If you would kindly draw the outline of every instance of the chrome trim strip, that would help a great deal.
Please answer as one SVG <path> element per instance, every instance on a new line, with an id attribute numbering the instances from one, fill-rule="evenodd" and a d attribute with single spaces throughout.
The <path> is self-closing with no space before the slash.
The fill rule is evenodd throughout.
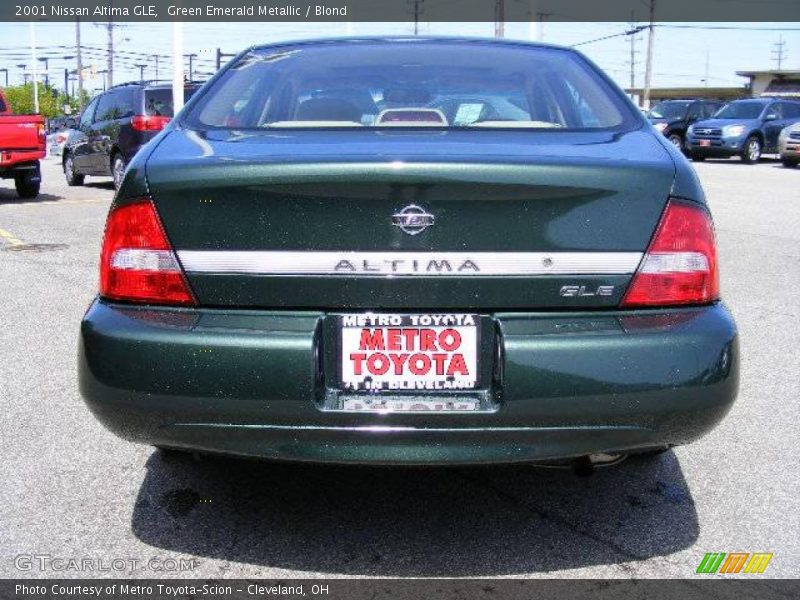
<path id="1" fill-rule="evenodd" d="M 635 252 L 371 252 L 289 251 L 208 251 L 180 250 L 177 254 L 185 270 L 192 273 L 231 274 L 238 273 L 285 276 L 307 275 L 318 276 L 357 276 L 386 277 L 397 276 L 452 277 L 567 275 L 631 274 L 635 272 L 642 258 L 642 253 Z"/>

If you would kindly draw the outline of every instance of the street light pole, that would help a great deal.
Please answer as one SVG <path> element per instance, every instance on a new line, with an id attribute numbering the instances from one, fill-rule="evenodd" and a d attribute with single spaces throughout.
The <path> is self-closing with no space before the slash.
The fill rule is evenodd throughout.
<path id="1" fill-rule="evenodd" d="M 194 53 L 184 55 L 189 58 L 189 80 L 192 81 L 194 80 L 193 73 L 193 59 L 198 55 Z"/>
<path id="2" fill-rule="evenodd" d="M 70 96 L 68 85 L 69 70 L 67 66 L 64 69 L 64 92 L 66 97 L 69 98 Z M 76 57 L 73 55 L 65 55 L 60 58 L 67 63 Z"/>
<path id="3" fill-rule="evenodd" d="M 45 87 L 49 87 L 49 57 L 42 57 L 38 58 L 39 61 L 44 62 L 45 68 L 44 79 L 45 77 Z"/>

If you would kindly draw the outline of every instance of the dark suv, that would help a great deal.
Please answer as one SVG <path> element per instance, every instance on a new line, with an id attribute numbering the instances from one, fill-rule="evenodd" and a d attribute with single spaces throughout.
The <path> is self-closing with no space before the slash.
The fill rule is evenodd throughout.
<path id="1" fill-rule="evenodd" d="M 655 128 L 666 137 L 675 146 L 679 149 L 684 150 L 687 128 L 693 123 L 699 120 L 710 118 L 723 106 L 723 102 L 712 100 L 669 100 L 658 103 L 648 112 L 648 118 Z"/>
<path id="2" fill-rule="evenodd" d="M 148 82 L 136 82 L 114 86 L 93 99 L 83 111 L 75 133 L 71 135 L 63 154 L 62 163 L 67 183 L 71 186 L 82 185 L 86 175 L 113 177 L 115 188 L 119 187 L 127 164 L 141 147 L 158 133 L 173 118 L 172 84 Z M 186 100 L 200 87 L 201 83 L 187 83 L 184 92 Z"/>

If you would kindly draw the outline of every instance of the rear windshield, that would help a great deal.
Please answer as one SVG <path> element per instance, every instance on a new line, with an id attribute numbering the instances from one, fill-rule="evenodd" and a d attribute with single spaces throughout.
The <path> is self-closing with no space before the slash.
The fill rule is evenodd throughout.
<path id="1" fill-rule="evenodd" d="M 172 94 L 171 88 L 160 88 L 158 89 L 146 89 L 144 93 L 145 109 L 145 114 L 152 116 L 161 116 L 174 117 L 174 112 Z M 198 86 L 184 88 L 184 100 L 186 101 L 200 88 Z"/>
<path id="2" fill-rule="evenodd" d="M 724 119 L 755 119 L 759 117 L 766 106 L 760 102 L 752 102 L 744 101 L 742 102 L 734 102 L 727 105 L 716 113 L 715 118 Z"/>
<path id="3" fill-rule="evenodd" d="M 681 119 L 686 116 L 690 103 L 688 102 L 662 102 L 653 107 L 650 111 L 649 116 L 653 118 L 674 119 Z"/>
<path id="4" fill-rule="evenodd" d="M 190 111 L 188 122 L 197 127 L 241 129 L 267 128 L 392 127 L 578 129 L 611 129 L 635 122 L 632 108 L 587 62 L 573 52 L 550 48 L 494 45 L 475 42 L 382 42 L 354 41 L 262 48 L 247 53 L 230 66 Z"/>

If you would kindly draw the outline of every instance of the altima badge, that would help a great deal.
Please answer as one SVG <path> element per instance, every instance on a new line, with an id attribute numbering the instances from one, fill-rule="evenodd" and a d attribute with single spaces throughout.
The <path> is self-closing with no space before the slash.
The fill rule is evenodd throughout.
<path id="1" fill-rule="evenodd" d="M 421 207 L 413 204 L 405 207 L 399 212 L 392 215 L 392 224 L 400 229 L 404 232 L 410 235 L 417 235 L 434 224 L 434 216 Z"/>

